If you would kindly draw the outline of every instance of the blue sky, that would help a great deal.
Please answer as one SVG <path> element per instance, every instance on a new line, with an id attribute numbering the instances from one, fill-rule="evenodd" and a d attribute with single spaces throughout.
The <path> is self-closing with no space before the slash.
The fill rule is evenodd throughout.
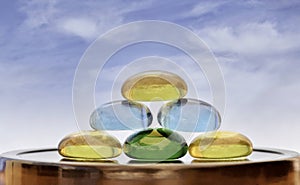
<path id="1" fill-rule="evenodd" d="M 173 22 L 192 30 L 209 46 L 216 57 L 223 71 L 226 88 L 226 111 L 221 129 L 240 131 L 250 137 L 256 146 L 262 146 L 288 148 L 300 151 L 298 131 L 300 127 L 298 115 L 300 108 L 300 85 L 299 81 L 300 75 L 300 26 L 300 3 L 296 1 L 229 1 L 161 1 L 157 0 L 141 1 L 96 1 L 88 0 L 84 1 L 50 0 L 13 1 L 5 0 L 0 3 L 0 88 L 0 152 L 20 148 L 31 148 L 55 146 L 63 136 L 77 129 L 72 108 L 72 86 L 74 74 L 81 57 L 87 48 L 97 37 L 115 27 L 129 22 L 143 20 L 160 20 Z M 133 58 L 150 55 L 171 56 L 175 51 L 152 44 L 142 48 L 132 47 L 129 52 Z M 122 66 L 122 62 L 116 60 L 106 67 L 108 72 Z M 135 55 L 135 48 L 140 55 Z M 100 84 L 97 91 L 101 91 Z"/>

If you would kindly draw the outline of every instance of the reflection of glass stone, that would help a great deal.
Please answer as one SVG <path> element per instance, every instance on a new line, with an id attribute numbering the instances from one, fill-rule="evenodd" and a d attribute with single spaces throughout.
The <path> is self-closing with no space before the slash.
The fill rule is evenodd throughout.
<path id="1" fill-rule="evenodd" d="M 174 130 L 190 132 L 195 132 L 214 131 L 220 127 L 221 119 L 219 114 L 217 110 L 209 104 L 205 102 L 199 100 L 193 99 L 187 99 L 183 98 L 185 99 L 181 99 L 167 103 L 161 108 L 158 114 L 158 121 L 163 127 Z"/>
<path id="2" fill-rule="evenodd" d="M 113 158 L 118 156 L 122 153 L 122 148 L 120 142 L 114 137 L 105 132 L 101 131 L 82 131 L 84 132 L 74 133 L 65 137 L 59 144 L 58 149 L 60 154 L 65 157 L 70 158 L 96 159 L 102 159 Z"/>
<path id="3" fill-rule="evenodd" d="M 137 75 L 131 77 L 125 81 L 122 87 L 122 93 L 123 97 L 129 100 L 138 101 L 151 101 L 172 100 L 177 99 L 185 96 L 187 92 L 187 86 L 183 79 L 177 75 L 172 73 L 161 71 L 147 71 L 149 72 L 144 72 Z"/>
<path id="4" fill-rule="evenodd" d="M 117 160 L 105 159 L 100 159 L 102 158 L 97 159 L 83 158 L 73 158 L 67 157 L 69 158 L 64 158 L 59 161 L 64 162 L 83 162 L 81 163 L 90 162 L 95 162 L 99 164 L 101 163 L 106 164 L 104 163 L 109 164 L 118 164 L 118 161 Z"/>
<path id="5" fill-rule="evenodd" d="M 90 118 L 90 126 L 97 130 L 121 130 L 142 129 L 147 128 L 151 124 L 152 120 L 152 115 L 149 109 L 144 105 L 139 103 L 131 102 L 126 100 L 124 101 L 117 101 L 108 103 L 103 105 L 95 110 L 92 114 Z"/>
<path id="6" fill-rule="evenodd" d="M 196 158 L 218 159 L 233 158 L 238 158 L 245 157 L 251 154 L 253 149 L 251 141 L 245 136 L 239 133 L 226 131 L 220 131 L 216 132 L 212 132 L 200 135 L 193 140 L 189 147 L 189 151 L 190 155 Z"/>
<path id="7" fill-rule="evenodd" d="M 158 163 L 165 164 L 182 164 L 184 163 L 180 160 L 172 160 L 174 159 L 166 160 L 140 160 L 134 159 L 136 160 L 131 160 L 127 163 L 130 164 L 154 164 Z"/>
<path id="8" fill-rule="evenodd" d="M 138 159 L 153 160 L 157 160 L 176 159 L 184 156 L 187 152 L 188 147 L 186 142 L 184 138 L 179 134 L 170 130 L 162 128 L 155 129 L 149 129 L 138 132 L 128 137 L 123 147 L 123 150 L 126 155 L 132 158 Z"/>

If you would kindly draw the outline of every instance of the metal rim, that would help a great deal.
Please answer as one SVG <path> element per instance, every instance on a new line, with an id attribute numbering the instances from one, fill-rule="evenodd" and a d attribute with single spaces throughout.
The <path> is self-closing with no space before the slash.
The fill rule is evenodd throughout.
<path id="1" fill-rule="evenodd" d="M 137 164 L 114 164 L 110 163 L 90 162 L 78 162 L 74 161 L 68 162 L 49 162 L 37 161 L 28 159 L 20 158 L 21 155 L 44 152 L 54 152 L 58 150 L 55 148 L 46 148 L 44 149 L 37 149 L 17 150 L 4 153 L 0 155 L 0 163 L 5 163 L 5 161 L 13 161 L 20 162 L 26 164 L 36 165 L 55 166 L 60 165 L 83 166 L 93 166 L 97 167 L 106 166 L 115 166 L 127 168 L 132 166 L 133 167 L 140 166 L 154 168 L 162 168 L 166 167 L 168 168 L 172 166 L 185 168 L 186 167 L 214 167 L 223 166 L 244 165 L 256 163 L 265 163 L 277 161 L 292 160 L 299 157 L 299 153 L 293 151 L 281 149 L 267 148 L 256 148 L 252 151 L 256 152 L 276 154 L 283 156 L 279 159 L 275 159 L 260 161 L 233 161 L 235 162 L 230 161 L 210 162 L 204 162 L 188 164 L 169 163 L 163 164 L 165 163 L 159 164 L 155 163 L 151 164 L 150 163 L 146 164 L 145 163 Z"/>

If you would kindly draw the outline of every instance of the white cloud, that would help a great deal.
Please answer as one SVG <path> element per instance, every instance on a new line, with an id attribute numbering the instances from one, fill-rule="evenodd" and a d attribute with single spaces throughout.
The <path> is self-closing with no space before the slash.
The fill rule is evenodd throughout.
<path id="1" fill-rule="evenodd" d="M 198 17 L 202 15 L 216 11 L 218 8 L 226 3 L 226 1 L 218 1 L 220 2 L 214 1 L 216 2 L 213 1 L 209 2 L 202 2 L 195 5 L 191 10 L 187 12 L 183 15 L 181 16 L 186 17 Z"/>
<path id="2" fill-rule="evenodd" d="M 299 48 L 300 44 L 298 41 L 300 38 L 299 34 L 289 33 L 285 33 L 279 32 L 276 28 L 276 24 L 269 22 L 265 22 L 261 23 L 249 23 L 243 24 L 233 27 L 209 27 L 199 30 L 198 33 L 203 40 L 212 48 L 214 52 L 225 52 L 238 53 L 244 55 L 270 54 L 278 52 L 284 52 L 292 49 Z"/>
<path id="3" fill-rule="evenodd" d="M 116 14 L 112 15 L 108 13 L 106 14 L 100 15 L 94 16 L 96 17 L 91 16 L 87 16 L 84 18 L 79 18 L 81 17 L 74 18 L 74 16 L 71 16 L 63 18 L 57 21 L 56 26 L 56 31 L 62 33 L 78 36 L 84 39 L 89 41 L 94 39 L 108 30 L 113 28 L 123 23 L 123 17 L 120 15 Z M 119 11 L 117 10 L 112 10 L 115 11 Z"/>
<path id="4" fill-rule="evenodd" d="M 78 36 L 89 41 L 93 40 L 106 31 L 124 23 L 124 17 L 126 13 L 141 9 L 146 6 L 148 6 L 151 1 L 139 2 L 124 2 L 120 1 L 119 3 L 107 1 L 85 1 L 81 3 L 75 4 L 71 7 L 65 5 L 69 5 L 66 1 L 46 0 L 48 1 L 34 0 L 23 3 L 20 3 L 20 10 L 28 16 L 23 23 L 21 30 L 26 29 L 32 30 L 33 29 L 45 29 L 49 32 L 63 33 L 65 34 Z"/>
<path id="5" fill-rule="evenodd" d="M 275 3 L 271 1 L 252 0 L 248 0 L 246 3 L 250 5 L 259 7 L 260 6 L 267 7 L 269 9 L 274 10 L 287 9 L 291 7 L 294 7 L 299 5 L 299 1 L 297 0 L 281 1 L 276 1 L 276 3 Z"/>
<path id="6" fill-rule="evenodd" d="M 25 27 L 34 28 L 38 28 L 44 25 L 50 24 L 53 19 L 58 12 L 58 9 L 55 7 L 57 2 L 56 0 L 47 0 L 43 1 L 39 0 L 32 0 L 30 1 L 20 1 L 20 11 L 24 12 L 26 14 L 27 18 L 23 23 Z"/>
<path id="7" fill-rule="evenodd" d="M 76 18 L 72 18 L 62 21 L 61 26 L 65 32 L 79 36 L 83 38 L 89 39 L 94 38 L 97 34 L 97 25 L 96 21 L 88 20 L 90 19 Z"/>

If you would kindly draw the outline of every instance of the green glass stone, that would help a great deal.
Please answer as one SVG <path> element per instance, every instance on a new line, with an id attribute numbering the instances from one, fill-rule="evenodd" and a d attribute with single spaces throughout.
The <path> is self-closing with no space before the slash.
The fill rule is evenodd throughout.
<path id="1" fill-rule="evenodd" d="M 162 128 L 155 129 L 149 129 L 138 132 L 128 137 L 125 142 L 123 148 L 124 153 L 129 157 L 136 159 L 153 160 L 160 160 L 177 159 L 184 156 L 187 152 L 188 148 L 187 144 L 184 138 L 179 134 L 168 129 Z"/>

